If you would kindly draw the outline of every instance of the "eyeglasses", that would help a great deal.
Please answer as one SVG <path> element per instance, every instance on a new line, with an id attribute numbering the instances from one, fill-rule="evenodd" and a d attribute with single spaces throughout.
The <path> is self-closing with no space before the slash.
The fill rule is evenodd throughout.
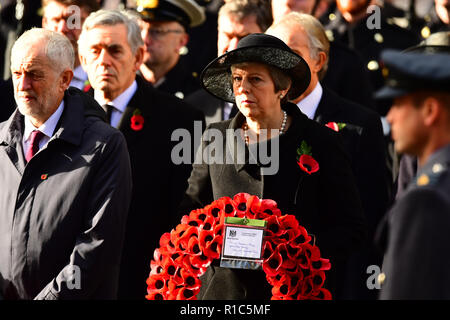
<path id="1" fill-rule="evenodd" d="M 150 37 L 156 40 L 159 40 L 169 33 L 176 33 L 181 34 L 185 32 L 181 30 L 171 29 L 166 30 L 160 29 L 148 29 L 148 33 Z"/>

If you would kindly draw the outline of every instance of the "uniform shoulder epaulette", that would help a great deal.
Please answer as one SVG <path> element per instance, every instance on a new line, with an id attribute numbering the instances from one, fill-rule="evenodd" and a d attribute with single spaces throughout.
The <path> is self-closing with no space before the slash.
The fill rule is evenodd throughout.
<path id="1" fill-rule="evenodd" d="M 415 180 L 415 184 L 418 186 L 431 186 L 437 183 L 442 175 L 446 172 L 448 171 L 448 167 L 444 164 L 439 163 L 435 163 L 431 168 L 422 173 L 418 176 L 417 176 Z"/>

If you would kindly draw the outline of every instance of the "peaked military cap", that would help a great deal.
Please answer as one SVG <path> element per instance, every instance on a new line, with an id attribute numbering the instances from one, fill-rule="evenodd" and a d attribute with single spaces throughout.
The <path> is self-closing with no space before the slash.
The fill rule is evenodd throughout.
<path id="1" fill-rule="evenodd" d="M 144 20 L 151 21 L 176 21 L 183 25 L 185 28 L 198 26 L 204 22 L 206 18 L 204 12 L 204 8 L 199 5 L 193 0 L 136 0 L 136 9 L 141 15 Z"/>
<path id="2" fill-rule="evenodd" d="M 421 42 L 417 45 L 406 49 L 404 52 L 422 52 L 431 54 L 438 53 L 450 53 L 450 31 L 443 31 L 437 32 L 432 34 L 426 39 Z"/>
<path id="3" fill-rule="evenodd" d="M 398 97 L 420 90 L 428 90 L 448 92 L 450 87 L 450 54 L 441 53 L 431 54 L 412 52 L 402 52 L 394 50 L 384 50 L 381 55 L 381 59 L 384 65 L 383 73 L 385 77 L 385 86 L 375 93 L 375 98 L 380 99 L 392 99 Z"/>

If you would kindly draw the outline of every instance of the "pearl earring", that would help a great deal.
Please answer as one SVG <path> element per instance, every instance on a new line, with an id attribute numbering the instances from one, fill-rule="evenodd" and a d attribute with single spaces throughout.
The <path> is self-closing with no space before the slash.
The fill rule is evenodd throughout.
<path id="1" fill-rule="evenodd" d="M 279 97 L 281 98 L 279 99 L 281 99 L 285 98 L 284 97 L 283 93 L 282 95 L 281 93 Z"/>

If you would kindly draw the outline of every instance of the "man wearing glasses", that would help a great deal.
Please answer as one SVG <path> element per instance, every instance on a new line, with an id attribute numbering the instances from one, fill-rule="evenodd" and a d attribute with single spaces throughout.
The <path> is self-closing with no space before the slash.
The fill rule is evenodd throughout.
<path id="1" fill-rule="evenodd" d="M 186 46 L 189 40 L 187 32 L 188 28 L 197 26 L 201 24 L 205 21 L 205 15 L 203 9 L 192 0 L 178 0 L 138 1 L 136 10 L 140 15 L 141 34 L 145 44 L 144 61 L 140 68 L 140 72 L 145 79 L 150 82 L 158 89 L 173 94 L 182 99 L 187 95 L 199 88 L 198 75 L 190 72 L 183 58 L 183 54 L 186 54 Z"/>

